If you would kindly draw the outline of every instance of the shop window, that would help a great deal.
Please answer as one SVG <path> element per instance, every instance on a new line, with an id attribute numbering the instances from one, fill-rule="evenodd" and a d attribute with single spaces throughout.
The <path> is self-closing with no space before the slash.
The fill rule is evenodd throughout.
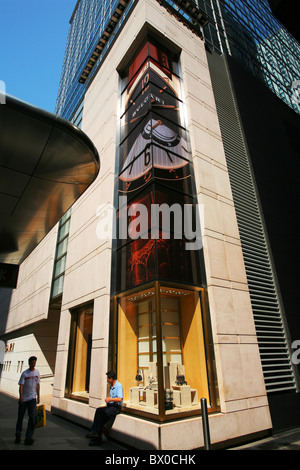
<path id="1" fill-rule="evenodd" d="M 153 286 L 132 294 L 120 296 L 118 300 L 118 346 L 117 360 L 118 380 L 122 383 L 124 391 L 124 407 L 125 411 L 155 415 L 160 418 L 171 417 L 178 413 L 200 411 L 200 400 L 204 397 L 210 402 L 203 327 L 202 322 L 201 290 L 192 290 L 162 286 L 159 282 L 155 282 Z"/>
<path id="2" fill-rule="evenodd" d="M 90 364 L 91 356 L 92 336 L 93 314 L 93 308 L 91 305 L 74 310 L 71 315 L 71 328 L 68 365 L 66 389 L 66 397 L 82 400 L 87 400 L 89 395 Z"/>

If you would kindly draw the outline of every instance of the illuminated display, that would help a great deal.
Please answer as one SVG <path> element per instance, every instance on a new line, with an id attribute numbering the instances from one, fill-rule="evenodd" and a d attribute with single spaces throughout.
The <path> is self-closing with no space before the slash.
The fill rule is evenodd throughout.
<path id="1" fill-rule="evenodd" d="M 119 151 L 119 170 L 118 187 L 119 195 L 126 196 L 128 201 L 127 213 L 132 214 L 128 220 L 128 237 L 118 241 L 117 258 L 118 271 L 117 291 L 122 291 L 155 279 L 165 279 L 201 285 L 198 250 L 192 253 L 186 252 L 186 240 L 184 236 L 179 237 L 175 221 L 171 218 L 169 230 L 163 228 L 161 219 L 148 221 L 147 233 L 140 232 L 138 237 L 132 234 L 132 230 L 138 230 L 137 214 L 132 209 L 138 205 L 147 208 L 150 215 L 152 205 L 166 205 L 171 208 L 174 203 L 183 208 L 186 204 L 194 208 L 192 176 L 193 172 L 187 132 L 182 123 L 182 102 L 180 98 L 181 80 L 176 72 L 177 64 L 172 55 L 154 42 L 148 40 L 137 54 L 129 66 L 124 82 L 124 87 L 121 98 L 122 111 L 121 116 L 121 135 Z M 119 224 L 122 218 L 122 211 L 119 207 Z M 156 223 L 156 234 L 153 238 L 153 227 Z"/>

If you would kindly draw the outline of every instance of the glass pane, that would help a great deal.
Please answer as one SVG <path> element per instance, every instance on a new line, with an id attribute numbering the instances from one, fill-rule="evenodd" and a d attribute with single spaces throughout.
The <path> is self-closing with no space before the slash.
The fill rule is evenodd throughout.
<path id="1" fill-rule="evenodd" d="M 158 395 L 156 347 L 155 328 L 156 317 L 155 310 L 155 298 L 154 289 L 150 288 L 134 295 L 125 297 L 119 300 L 118 331 L 118 377 L 123 386 L 124 392 L 124 405 L 128 408 L 146 411 L 150 413 L 158 414 Z"/>
<path id="2" fill-rule="evenodd" d="M 58 244 L 57 249 L 57 253 L 56 257 L 59 258 L 65 253 L 67 252 L 68 240 L 68 238 L 65 238 L 62 242 Z"/>
<path id="3" fill-rule="evenodd" d="M 161 311 L 163 354 L 164 378 L 164 385 L 166 392 L 166 414 L 169 414 L 200 409 L 200 405 L 199 401 L 203 397 L 209 398 L 206 365 L 206 360 L 202 324 L 201 306 L 199 293 L 183 289 L 161 287 L 160 293 Z"/>
<path id="4" fill-rule="evenodd" d="M 92 337 L 93 311 L 92 306 L 81 310 L 73 314 L 75 323 L 74 336 L 72 343 L 74 344 L 74 354 L 73 363 L 71 364 L 72 374 L 71 394 L 75 397 L 86 398 L 88 397 L 89 388 L 90 368 Z"/>
<path id="5" fill-rule="evenodd" d="M 69 232 L 70 223 L 70 219 L 68 219 L 65 223 L 65 224 L 60 227 L 59 230 L 59 241 L 61 241 Z"/>
<path id="6" fill-rule="evenodd" d="M 66 261 L 66 255 L 65 255 L 55 263 L 55 268 L 54 277 L 56 277 L 63 273 L 65 269 Z"/>
<path id="7" fill-rule="evenodd" d="M 52 297 L 56 297 L 56 296 L 61 294 L 63 291 L 64 279 L 64 275 L 61 276 L 53 282 L 52 293 Z"/>

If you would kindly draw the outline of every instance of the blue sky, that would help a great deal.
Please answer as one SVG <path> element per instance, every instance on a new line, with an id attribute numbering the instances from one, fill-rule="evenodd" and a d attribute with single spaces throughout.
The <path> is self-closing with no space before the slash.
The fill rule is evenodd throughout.
<path id="1" fill-rule="evenodd" d="M 58 90 L 69 26 L 69 22 L 77 0 L 0 0 L 0 78 L 5 84 L 6 93 L 51 112 L 54 112 Z"/>

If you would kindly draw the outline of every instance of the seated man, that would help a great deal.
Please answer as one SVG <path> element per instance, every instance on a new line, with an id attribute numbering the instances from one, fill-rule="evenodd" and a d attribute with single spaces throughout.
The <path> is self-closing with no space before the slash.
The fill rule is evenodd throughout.
<path id="1" fill-rule="evenodd" d="M 107 382 L 110 383 L 110 390 L 109 397 L 105 398 L 106 407 L 101 407 L 97 408 L 95 413 L 94 420 L 92 426 L 92 433 L 90 433 L 86 436 L 92 438 L 89 444 L 91 446 L 101 445 L 102 440 L 102 436 L 104 424 L 121 412 L 121 409 L 123 401 L 123 388 L 120 382 L 117 381 L 116 373 L 113 371 L 109 371 L 106 373 L 107 377 Z"/>

